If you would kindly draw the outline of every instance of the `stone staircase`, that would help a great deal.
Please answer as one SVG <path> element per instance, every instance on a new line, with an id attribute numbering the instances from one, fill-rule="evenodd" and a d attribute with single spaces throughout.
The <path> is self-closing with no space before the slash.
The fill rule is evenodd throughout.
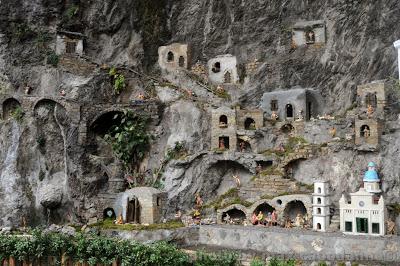
<path id="1" fill-rule="evenodd" d="M 332 217 L 330 223 L 328 231 L 338 231 L 340 228 L 340 217 L 338 213 L 335 213 Z"/>
<path id="2" fill-rule="evenodd" d="M 90 74 L 95 70 L 97 66 L 96 64 L 92 63 L 85 59 L 80 57 L 74 56 L 69 56 L 63 55 L 65 56 L 60 57 L 59 64 L 60 67 L 71 73 L 79 75 L 86 76 Z"/>
<path id="3" fill-rule="evenodd" d="M 263 176 L 258 177 L 249 183 L 240 187 L 239 192 L 239 196 L 243 199 L 247 200 L 252 201 L 258 200 L 268 195 L 272 197 L 289 193 L 293 193 L 299 190 L 296 181 L 288 179 L 283 178 L 279 175 L 269 175 Z"/>

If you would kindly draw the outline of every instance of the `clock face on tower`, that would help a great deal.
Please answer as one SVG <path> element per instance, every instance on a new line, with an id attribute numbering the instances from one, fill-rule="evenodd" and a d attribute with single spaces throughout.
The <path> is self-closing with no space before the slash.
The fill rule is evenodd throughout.
<path id="1" fill-rule="evenodd" d="M 359 204 L 360 207 L 363 207 L 365 205 L 364 201 L 360 201 Z"/>

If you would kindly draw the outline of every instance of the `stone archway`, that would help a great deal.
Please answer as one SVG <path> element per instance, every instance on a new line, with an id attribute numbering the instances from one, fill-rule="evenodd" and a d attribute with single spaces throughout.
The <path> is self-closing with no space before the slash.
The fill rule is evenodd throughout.
<path id="1" fill-rule="evenodd" d="M 19 101 L 14 98 L 9 98 L 4 101 L 3 100 L 2 109 L 3 119 L 5 120 L 12 116 L 13 112 L 19 108 L 21 108 L 21 105 Z"/>
<path id="2" fill-rule="evenodd" d="M 290 220 L 294 220 L 298 214 L 300 214 L 304 217 L 307 213 L 307 210 L 304 203 L 302 201 L 298 200 L 294 200 L 289 202 L 288 202 L 285 207 L 283 213 L 283 215 L 285 218 L 289 218 Z"/>

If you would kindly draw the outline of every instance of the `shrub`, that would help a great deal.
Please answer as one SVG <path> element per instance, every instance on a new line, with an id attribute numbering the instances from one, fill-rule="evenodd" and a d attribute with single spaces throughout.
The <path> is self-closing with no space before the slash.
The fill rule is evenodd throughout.
<path id="1" fill-rule="evenodd" d="M 15 120 L 19 122 L 21 122 L 24 115 L 24 113 L 21 107 L 19 106 L 17 106 L 13 111 L 12 109 L 11 116 L 14 120 Z"/>
<path id="2" fill-rule="evenodd" d="M 288 260 L 284 260 L 276 258 L 272 258 L 270 261 L 268 266 L 295 266 L 296 264 L 295 260 L 292 259 Z"/>
<path id="3" fill-rule="evenodd" d="M 53 51 L 52 51 L 47 54 L 47 56 L 46 63 L 53 66 L 53 67 L 57 67 L 57 66 L 59 62 L 59 56 Z"/>
<path id="4" fill-rule="evenodd" d="M 149 147 L 150 141 L 150 136 L 147 132 L 148 118 L 135 116 L 131 110 L 124 110 L 123 114 L 118 114 L 114 116 L 114 120 L 121 121 L 110 129 L 109 133 L 105 135 L 104 139 L 110 143 L 115 154 L 125 165 L 127 168 L 132 170 L 132 166 L 142 160 Z"/>
<path id="5" fill-rule="evenodd" d="M 122 90 L 126 87 L 125 80 L 125 76 L 122 74 L 117 72 L 116 68 L 114 67 L 112 67 L 109 71 L 110 78 L 111 76 L 113 80 L 113 85 L 115 94 L 120 94 Z"/>
<path id="6" fill-rule="evenodd" d="M 202 251 L 198 251 L 196 254 L 196 258 L 197 258 L 194 264 L 196 266 L 218 266 L 222 265 L 227 266 L 234 266 L 239 265 L 238 259 L 238 255 L 236 253 L 230 252 L 224 252 L 219 254 L 215 253 L 206 253 Z"/>
<path id="7" fill-rule="evenodd" d="M 262 259 L 256 258 L 252 260 L 250 264 L 250 266 L 265 266 L 265 265 L 264 261 L 260 260 Z"/>

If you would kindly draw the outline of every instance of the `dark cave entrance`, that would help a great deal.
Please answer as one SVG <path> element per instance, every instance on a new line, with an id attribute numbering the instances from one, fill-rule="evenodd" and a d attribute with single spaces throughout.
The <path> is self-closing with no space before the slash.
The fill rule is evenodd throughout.
<path id="1" fill-rule="evenodd" d="M 285 218 L 289 218 L 291 220 L 295 220 L 296 216 L 300 213 L 303 217 L 307 214 L 307 210 L 303 202 L 298 200 L 293 200 L 295 201 L 290 201 L 285 207 L 284 212 L 284 216 Z"/>
<path id="2" fill-rule="evenodd" d="M 294 116 L 294 109 L 292 105 L 293 104 L 287 104 L 286 107 L 286 118 L 293 118 Z"/>
<path id="3" fill-rule="evenodd" d="M 109 219 L 115 220 L 116 219 L 116 215 L 114 209 L 109 207 L 109 208 L 104 209 L 103 214 L 103 218 L 104 220 Z"/>
<path id="4" fill-rule="evenodd" d="M 10 98 L 4 101 L 2 106 L 3 118 L 5 120 L 12 116 L 13 112 L 19 108 L 21 108 L 21 104 L 17 100 L 13 98 Z"/>
<path id="5" fill-rule="evenodd" d="M 264 217 L 266 217 L 269 213 L 273 214 L 271 213 L 276 209 L 274 208 L 269 204 L 265 202 L 257 206 L 253 213 L 254 214 L 258 215 L 260 211 L 263 213 Z"/>
<path id="6" fill-rule="evenodd" d="M 222 218 L 222 222 L 226 223 L 231 222 L 227 219 L 229 215 L 229 218 L 233 224 L 244 224 L 242 223 L 246 220 L 246 216 L 244 212 L 243 211 L 236 208 L 234 208 L 232 209 L 227 211 L 223 213 Z"/>
<path id="7" fill-rule="evenodd" d="M 255 120 L 251 118 L 246 118 L 245 122 L 244 123 L 244 128 L 247 130 L 255 130 L 256 128 L 255 124 Z"/>

